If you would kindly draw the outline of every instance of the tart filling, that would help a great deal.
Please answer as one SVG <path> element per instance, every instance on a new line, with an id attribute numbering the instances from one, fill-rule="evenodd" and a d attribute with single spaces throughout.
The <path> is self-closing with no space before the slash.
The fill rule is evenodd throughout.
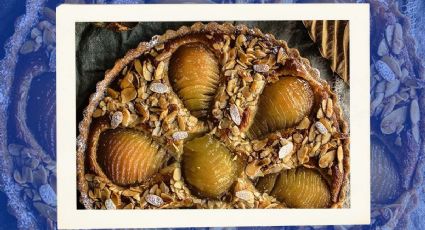
<path id="1" fill-rule="evenodd" d="M 105 79 L 98 83 L 97 92 L 92 96 L 79 130 L 80 134 L 77 148 L 80 200 L 88 209 L 117 208 L 317 208 L 343 207 L 345 200 L 345 189 L 349 172 L 349 148 L 348 127 L 343 118 L 335 95 L 324 81 L 320 79 L 318 71 L 310 66 L 308 60 L 301 58 L 297 50 L 288 48 L 286 43 L 256 29 L 250 29 L 242 25 L 196 23 L 190 28 L 184 27 L 155 38 L 149 43 L 142 43 L 135 49 L 130 51 L 105 75 Z"/>

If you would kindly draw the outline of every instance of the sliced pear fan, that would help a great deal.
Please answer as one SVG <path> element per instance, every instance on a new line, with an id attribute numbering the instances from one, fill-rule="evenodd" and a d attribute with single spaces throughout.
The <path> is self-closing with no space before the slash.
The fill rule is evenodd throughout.
<path id="1" fill-rule="evenodd" d="M 211 198 L 218 198 L 229 189 L 237 177 L 238 163 L 232 157 L 232 155 L 228 149 L 220 142 L 211 136 L 207 135 L 202 137 L 194 139 L 185 144 L 183 158 L 183 170 L 186 182 L 192 186 L 201 196 Z"/>
<path id="2" fill-rule="evenodd" d="M 194 116 L 201 117 L 205 116 L 216 92 L 219 80 L 219 67 L 217 59 L 212 52 L 201 43 L 192 43 L 183 45 L 176 50 L 170 59 L 169 70 L 169 77 L 174 89 L 182 100 L 185 106 Z"/>
<path id="3" fill-rule="evenodd" d="M 159 170 L 165 155 L 165 151 L 161 150 L 158 145 L 154 143 L 151 139 L 138 131 L 125 129 L 116 129 L 112 130 L 107 130 L 100 135 L 97 151 L 97 159 L 105 174 L 116 184 L 125 186 L 143 182 Z"/>
<path id="4" fill-rule="evenodd" d="M 282 77 L 280 80 L 265 87 L 264 91 L 260 97 L 257 113 L 255 116 L 254 121 L 248 132 L 248 136 L 252 138 L 257 138 L 269 133 L 282 129 L 289 128 L 297 124 L 306 116 L 310 113 L 313 103 L 313 92 L 309 84 L 305 80 L 295 77 Z"/>
<path id="5" fill-rule="evenodd" d="M 331 197 L 328 185 L 320 173 L 313 169 L 309 169 L 304 167 L 297 167 L 299 168 L 281 171 L 276 177 L 276 174 L 271 174 L 261 178 L 257 184 L 257 189 L 263 192 L 267 192 L 271 191 L 270 194 L 282 202 L 283 202 L 291 208 L 328 208 L 331 203 Z"/>

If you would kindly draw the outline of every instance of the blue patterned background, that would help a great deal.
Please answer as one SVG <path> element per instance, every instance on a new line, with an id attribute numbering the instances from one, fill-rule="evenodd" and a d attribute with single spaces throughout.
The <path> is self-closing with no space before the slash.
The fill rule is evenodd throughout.
<path id="1" fill-rule="evenodd" d="M 56 229 L 56 208 L 55 121 L 55 77 L 56 65 L 55 8 L 62 3 L 102 4 L 188 2 L 184 0 L 171 1 L 163 0 L 75 0 L 58 1 L 54 0 L 0 0 L 0 96 L 0 229 Z M 425 76 L 420 68 L 425 52 L 423 29 L 425 29 L 425 0 L 396 0 L 401 14 L 394 19 L 383 11 L 391 0 L 372 0 L 375 4 L 371 9 L 371 61 L 372 69 L 371 104 L 375 100 L 376 107 L 371 113 L 372 132 L 371 136 L 373 152 L 371 170 L 382 176 L 373 176 L 371 183 L 372 193 L 381 192 L 388 188 L 382 178 L 388 170 L 381 158 L 390 155 L 399 163 L 394 168 L 401 177 L 399 192 L 395 191 L 398 198 L 372 203 L 372 224 L 368 226 L 348 226 L 302 227 L 309 229 L 379 229 L 383 226 L 387 229 L 425 229 L 425 201 L 422 180 L 425 171 L 420 167 L 424 160 L 424 122 L 425 98 L 423 90 L 425 83 Z M 401 120 L 391 135 L 383 135 L 382 120 L 393 113 L 397 116 L 395 105 L 391 105 L 392 100 L 380 99 L 378 86 L 387 90 L 395 84 L 389 78 L 397 71 L 388 66 L 380 66 L 376 53 L 385 51 L 380 42 L 386 29 L 381 26 L 380 16 L 388 17 L 388 21 L 404 19 L 410 26 L 405 32 L 404 36 L 413 38 L 416 42 L 412 49 L 403 54 L 412 63 L 409 72 L 413 73 L 401 85 L 410 87 L 411 91 L 400 89 L 397 93 L 401 99 L 395 99 L 410 112 L 410 119 Z M 259 1 L 247 0 L 188 0 L 192 2 L 223 3 L 314 3 L 337 2 L 368 2 L 370 1 L 318 0 L 263 0 Z M 274 227 L 265 229 L 300 229 L 297 227 Z M 413 115 L 417 100 L 419 112 Z M 379 196 L 372 195 L 372 200 L 380 200 Z M 387 72 L 381 69 L 390 68 Z"/>

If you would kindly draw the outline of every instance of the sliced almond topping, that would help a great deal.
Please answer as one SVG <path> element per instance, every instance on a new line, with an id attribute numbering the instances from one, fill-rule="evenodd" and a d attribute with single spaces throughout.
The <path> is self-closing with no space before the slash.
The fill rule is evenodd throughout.
<path id="1" fill-rule="evenodd" d="M 134 66 L 137 73 L 141 76 L 143 76 L 143 67 L 139 59 L 136 59 L 134 62 Z"/>
<path id="2" fill-rule="evenodd" d="M 254 71 L 261 73 L 264 73 L 269 71 L 270 69 L 269 65 L 265 64 L 257 64 L 253 66 Z"/>
<path id="3" fill-rule="evenodd" d="M 326 117 L 331 118 L 333 114 L 333 102 L 331 98 L 328 98 L 327 100 L 326 113 Z"/>
<path id="4" fill-rule="evenodd" d="M 264 174 L 261 171 L 261 165 L 259 165 L 257 160 L 254 160 L 246 166 L 245 171 L 247 176 L 248 176 L 252 179 L 258 177 L 258 176 L 262 176 Z"/>
<path id="5" fill-rule="evenodd" d="M 330 150 L 332 151 L 327 152 L 324 154 L 320 156 L 319 165 L 322 168 L 326 168 L 332 166 L 333 162 L 335 158 L 336 151 L 334 150 Z"/>
<path id="6" fill-rule="evenodd" d="M 164 62 L 162 60 L 158 65 L 155 72 L 155 80 L 159 80 L 162 79 L 163 74 L 165 66 Z"/>
<path id="7" fill-rule="evenodd" d="M 188 132 L 184 131 L 176 131 L 178 132 L 174 132 L 172 136 L 175 141 L 186 139 L 188 136 Z"/>
<path id="8" fill-rule="evenodd" d="M 112 210 L 116 209 L 116 207 L 114 203 L 111 199 L 107 199 L 105 202 L 105 206 L 107 210 Z"/>
<path id="9" fill-rule="evenodd" d="M 126 88 L 121 91 L 121 101 L 122 103 L 126 103 L 133 100 L 137 97 L 137 90 L 136 92 L 135 88 L 131 87 L 130 88 Z"/>
<path id="10" fill-rule="evenodd" d="M 310 127 L 310 119 L 309 121 L 308 117 L 304 117 L 302 121 L 298 124 L 296 128 L 301 130 L 306 129 Z"/>
<path id="11" fill-rule="evenodd" d="M 254 195 L 251 191 L 245 190 L 240 190 L 242 191 L 237 191 L 234 195 L 240 199 L 247 201 L 249 203 L 254 203 Z"/>
<path id="12" fill-rule="evenodd" d="M 173 179 L 176 181 L 180 181 L 181 179 L 182 174 L 181 173 L 181 169 L 178 167 L 174 170 L 173 175 Z"/>
<path id="13" fill-rule="evenodd" d="M 114 129 L 118 127 L 121 123 L 123 119 L 123 115 L 122 112 L 118 111 L 114 113 L 111 118 L 111 127 Z"/>
<path id="14" fill-rule="evenodd" d="M 289 141 L 279 149 L 279 158 L 282 159 L 289 155 L 293 151 L 293 147 L 294 147 L 292 142 Z"/>
<path id="15" fill-rule="evenodd" d="M 164 202 L 162 198 L 156 195 L 152 194 L 147 194 L 145 198 L 146 201 L 150 204 L 154 206 L 159 207 L 162 205 L 163 205 Z"/>
<path id="16" fill-rule="evenodd" d="M 308 152 L 309 148 L 307 146 L 303 146 L 302 148 L 297 151 L 297 154 L 298 160 L 300 164 L 304 164 L 304 163 L 308 162 L 309 156 L 308 157 Z"/>
<path id="17" fill-rule="evenodd" d="M 107 94 L 114 99 L 117 99 L 119 95 L 119 93 L 111 88 L 108 88 L 107 90 Z"/>
<path id="18" fill-rule="evenodd" d="M 235 104 L 231 104 L 230 107 L 230 114 L 231 118 L 235 124 L 239 126 L 241 123 L 241 118 L 238 107 Z"/>
<path id="19" fill-rule="evenodd" d="M 143 69 L 143 76 L 146 81 L 151 81 L 152 79 L 153 66 L 152 65 L 149 61 L 145 61 L 147 62 L 144 62 Z"/>
<path id="20" fill-rule="evenodd" d="M 160 94 L 169 92 L 169 87 L 166 85 L 162 83 L 152 83 L 150 87 L 150 90 L 156 93 L 160 93 Z"/>
<path id="21" fill-rule="evenodd" d="M 318 120 L 315 124 L 315 126 L 320 133 L 322 134 L 326 134 L 328 131 L 324 125 L 319 121 Z"/>

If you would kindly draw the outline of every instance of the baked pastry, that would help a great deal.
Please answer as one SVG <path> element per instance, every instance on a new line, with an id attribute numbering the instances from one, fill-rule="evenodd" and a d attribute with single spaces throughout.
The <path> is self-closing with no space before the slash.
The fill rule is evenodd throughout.
<path id="1" fill-rule="evenodd" d="M 349 170 L 349 143 L 348 126 L 343 117 L 335 95 L 326 82 L 320 79 L 318 70 L 311 67 L 309 61 L 301 57 L 298 51 L 287 47 L 286 42 L 276 39 L 272 35 L 240 25 L 210 23 L 206 24 L 196 23 L 190 27 L 182 27 L 176 31 L 167 31 L 164 35 L 155 37 L 149 42 L 142 42 L 136 49 L 131 50 L 108 71 L 92 96 L 79 126 L 79 136 L 77 142 L 78 185 L 80 202 L 88 209 L 141 208 L 338 208 L 345 205 Z"/>

